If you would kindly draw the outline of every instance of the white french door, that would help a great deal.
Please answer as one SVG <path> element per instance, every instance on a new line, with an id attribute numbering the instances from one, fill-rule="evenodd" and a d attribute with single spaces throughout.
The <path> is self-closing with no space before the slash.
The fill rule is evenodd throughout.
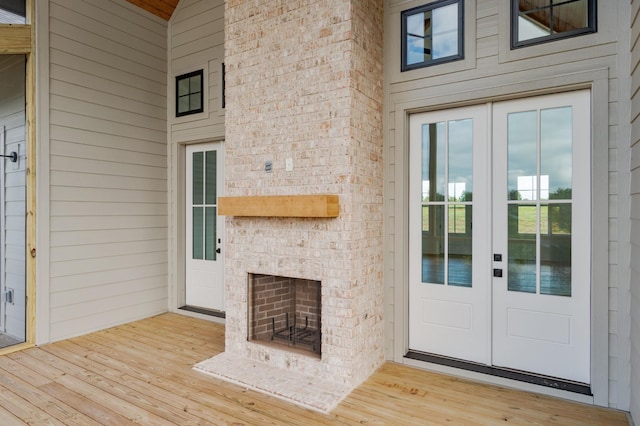
<path id="1" fill-rule="evenodd" d="M 410 130 L 410 211 L 410 313 L 409 342 L 412 349 L 483 363 L 487 361 L 489 336 L 489 308 L 487 294 L 489 264 L 486 245 L 489 238 L 489 213 L 488 174 L 489 150 L 486 142 L 487 124 L 487 110 L 485 105 L 467 108 L 418 114 L 411 117 Z"/>
<path id="2" fill-rule="evenodd" d="M 485 364 L 590 384 L 590 163 L 590 95 L 587 90 L 414 115 L 410 119 L 410 222 L 409 349 Z"/>
<path id="3" fill-rule="evenodd" d="M 223 252 L 224 218 L 218 215 L 218 197 L 222 191 L 224 179 L 224 151 L 222 142 L 210 143 L 186 146 L 186 207 L 185 211 L 186 225 L 186 257 L 185 261 L 186 273 L 185 281 L 186 291 L 186 305 L 194 307 L 223 311 L 225 306 Z"/>

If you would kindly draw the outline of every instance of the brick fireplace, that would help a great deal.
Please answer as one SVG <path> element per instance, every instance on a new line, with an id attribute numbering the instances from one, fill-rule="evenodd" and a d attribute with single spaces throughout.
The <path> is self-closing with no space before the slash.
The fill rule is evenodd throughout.
<path id="1" fill-rule="evenodd" d="M 382 59 L 382 1 L 297 2 L 257 0 L 252 2 L 225 1 L 225 64 L 226 74 L 225 151 L 225 195 L 239 199 L 260 196 L 291 196 L 303 194 L 334 194 L 339 197 L 339 213 L 332 217 L 289 217 L 285 214 L 256 214 L 256 204 L 251 207 L 252 215 L 235 214 L 227 216 L 225 252 L 226 328 L 225 354 L 228 360 L 245 359 L 256 365 L 279 368 L 349 387 L 358 386 L 384 361 L 382 230 L 383 226 Z M 291 345 L 266 344 L 252 335 L 251 324 L 254 318 L 249 304 L 252 296 L 248 282 L 254 276 L 292 277 L 307 282 L 319 282 L 321 321 L 319 327 L 320 352 L 291 350 Z"/>
<path id="2" fill-rule="evenodd" d="M 270 345 L 279 345 L 303 353 L 321 355 L 321 282 L 313 280 L 304 280 L 295 278 L 258 274 L 249 274 L 249 305 L 248 335 L 250 341 Z"/>

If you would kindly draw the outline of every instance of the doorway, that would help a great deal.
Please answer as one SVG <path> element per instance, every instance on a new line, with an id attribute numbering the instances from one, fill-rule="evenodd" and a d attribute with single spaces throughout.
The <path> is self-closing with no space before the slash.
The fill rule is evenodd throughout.
<path id="1" fill-rule="evenodd" d="M 185 299 L 187 308 L 205 313 L 220 313 L 225 311 L 224 273 L 223 257 L 224 217 L 218 215 L 218 196 L 222 193 L 224 182 L 224 147 L 222 141 L 186 146 L 186 186 L 185 221 L 186 225 L 185 270 Z"/>
<path id="2" fill-rule="evenodd" d="M 1 55 L 0 61 L 0 146 L 2 150 L 0 160 L 0 344 L 0 348 L 26 342 L 26 313 L 27 303 L 26 280 L 26 208 L 27 182 L 25 161 L 26 139 L 26 57 L 22 55 Z"/>
<path id="3" fill-rule="evenodd" d="M 448 358 L 586 384 L 590 383 L 591 200 L 590 187 L 591 174 L 590 91 L 578 91 L 412 115 L 410 119 L 409 349 Z"/>

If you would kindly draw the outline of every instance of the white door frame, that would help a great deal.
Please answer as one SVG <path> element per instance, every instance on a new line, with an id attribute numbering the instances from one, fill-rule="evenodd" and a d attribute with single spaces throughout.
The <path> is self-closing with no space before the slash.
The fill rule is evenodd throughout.
<path id="1" fill-rule="evenodd" d="M 207 151 L 214 150 L 218 153 L 217 170 L 217 197 L 223 195 L 224 183 L 224 141 L 211 141 L 203 143 L 193 144 L 185 146 L 184 155 L 182 161 L 185 173 L 182 188 L 184 192 L 183 202 L 181 203 L 184 219 L 182 230 L 184 237 L 184 249 L 182 259 L 184 266 L 183 290 L 182 305 L 190 306 L 224 312 L 225 306 L 224 281 L 224 254 L 223 250 L 224 240 L 224 217 L 217 215 L 216 219 L 216 237 L 218 241 L 214 242 L 217 252 L 215 261 L 196 261 L 199 265 L 197 274 L 215 274 L 217 280 L 215 285 L 205 284 L 204 287 L 212 287 L 207 290 L 201 289 L 203 291 L 215 291 L 217 295 L 211 300 L 207 301 L 203 295 L 203 304 L 189 303 L 188 294 L 189 277 L 194 277 L 194 271 L 189 265 L 194 263 L 189 261 L 192 253 L 192 247 L 188 231 L 192 223 L 192 218 L 187 209 L 192 200 L 192 194 L 188 191 L 191 171 L 191 153 L 199 151 Z"/>
<path id="2" fill-rule="evenodd" d="M 588 314 L 589 318 L 593 318 L 593 310 L 590 309 L 590 302 L 587 297 L 586 303 L 584 300 L 583 302 L 587 304 L 587 309 L 589 312 Z M 413 152 L 409 157 L 412 164 L 415 164 L 415 161 L 420 161 L 415 159 L 416 156 L 415 156 Z M 590 345 L 590 349 L 587 350 L 589 356 L 591 354 L 594 343 L 593 338 Z M 415 272 L 415 268 L 411 268 L 409 271 L 409 277 L 411 280 L 412 274 L 416 273 Z M 453 107 L 444 111 L 445 112 L 451 113 L 451 112 L 456 110 L 457 108 Z M 409 232 L 414 232 L 415 226 L 410 223 Z M 593 333 L 591 327 L 589 327 L 589 330 L 585 331 L 590 337 Z M 409 258 L 411 258 L 411 251 L 416 249 L 412 245 L 409 249 Z M 410 177 L 409 186 L 411 186 L 415 179 Z M 410 131 L 411 133 L 410 137 L 413 138 L 413 136 L 414 130 L 412 126 Z M 408 204 L 411 209 L 414 204 L 411 200 L 410 200 Z M 591 205 L 586 206 L 589 211 L 593 210 L 593 206 Z M 586 243 L 586 245 L 590 246 L 591 244 L 589 238 L 587 238 Z M 594 226 L 587 225 L 586 228 L 592 231 L 593 227 Z M 586 127 L 590 128 L 593 127 L 593 121 L 591 120 L 589 124 L 591 125 Z M 487 257 L 491 255 L 491 248 L 488 248 L 490 251 L 486 253 Z M 591 168 L 590 166 L 587 170 L 587 175 L 591 172 Z M 410 198 L 414 192 L 415 191 L 410 190 L 409 195 L 410 193 Z M 586 186 L 588 193 L 589 191 L 590 185 L 586 184 L 588 185 Z M 588 109 L 589 107 L 589 103 L 587 98 L 587 104 L 586 108 Z M 407 322 L 407 327 L 410 331 L 410 326 Z M 591 282 L 589 282 L 589 287 L 591 288 L 592 287 Z M 415 176 L 415 174 L 411 172 L 411 176 Z M 592 165 L 594 161 L 592 158 L 591 163 Z M 490 133 L 492 133 L 491 137 L 493 137 L 493 132 Z M 587 197 L 587 201 L 590 198 L 588 197 Z M 581 243 L 585 243 L 583 240 Z M 591 359 L 591 356 L 587 357 Z M 591 380 L 591 383 L 593 383 L 593 380 Z M 593 141 L 593 135 L 592 137 L 591 141 L 592 139 Z M 415 169 L 415 165 L 413 168 Z M 408 263 L 411 263 L 411 259 L 410 262 Z M 585 206 L 582 206 L 584 208 Z M 585 163 L 580 163 L 583 164 Z M 415 243 L 415 238 L 414 241 Z M 408 344 L 408 339 L 407 342 Z"/>

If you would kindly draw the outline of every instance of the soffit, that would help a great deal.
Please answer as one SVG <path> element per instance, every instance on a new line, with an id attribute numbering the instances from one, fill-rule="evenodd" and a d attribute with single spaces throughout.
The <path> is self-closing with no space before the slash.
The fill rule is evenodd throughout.
<path id="1" fill-rule="evenodd" d="M 179 1 L 180 0 L 126 0 L 129 2 L 165 20 L 169 20 Z"/>

